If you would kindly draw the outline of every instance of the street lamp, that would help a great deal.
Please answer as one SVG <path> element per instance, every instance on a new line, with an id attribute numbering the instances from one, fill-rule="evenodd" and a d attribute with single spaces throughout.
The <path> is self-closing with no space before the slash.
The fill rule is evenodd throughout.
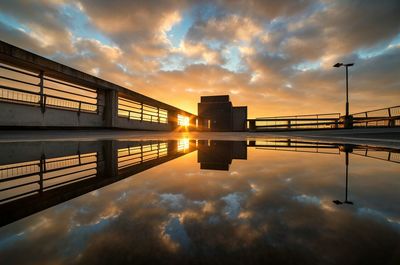
<path id="1" fill-rule="evenodd" d="M 348 67 L 350 67 L 354 65 L 354 63 L 350 63 L 346 64 L 342 63 L 336 63 L 336 64 L 332 66 L 338 68 L 342 66 L 344 66 L 346 69 L 346 117 L 350 116 L 349 115 L 349 110 L 348 93 Z"/>

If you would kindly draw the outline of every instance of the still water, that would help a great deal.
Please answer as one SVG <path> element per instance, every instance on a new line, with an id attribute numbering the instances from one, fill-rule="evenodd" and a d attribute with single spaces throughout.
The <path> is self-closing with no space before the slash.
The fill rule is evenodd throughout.
<path id="1" fill-rule="evenodd" d="M 369 146 L 345 145 L 288 139 L 274 139 L 238 141 L 226 141 L 182 139 L 167 141 L 100 141 L 5 143 L 0 144 L 0 264 L 400 264 L 400 150 Z"/>

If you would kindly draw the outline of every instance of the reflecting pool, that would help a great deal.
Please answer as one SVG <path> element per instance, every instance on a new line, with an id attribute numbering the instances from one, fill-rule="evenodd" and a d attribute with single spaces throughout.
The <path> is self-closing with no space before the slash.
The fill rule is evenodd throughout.
<path id="1" fill-rule="evenodd" d="M 238 141 L 200 140 L 186 138 L 178 140 L 119 141 L 84 141 L 0 143 L 0 264 L 400 264 L 400 149 L 380 148 L 372 146 L 329 143 L 285 138 Z"/>

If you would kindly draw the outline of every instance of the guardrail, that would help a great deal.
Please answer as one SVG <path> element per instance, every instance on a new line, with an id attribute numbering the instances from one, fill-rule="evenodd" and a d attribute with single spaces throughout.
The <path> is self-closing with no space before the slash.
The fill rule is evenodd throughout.
<path id="1" fill-rule="evenodd" d="M 249 124 L 249 129 L 252 131 L 273 130 L 310 129 L 323 129 L 338 128 L 340 116 L 340 113 L 327 113 L 323 114 L 313 114 L 290 116 L 262 117 L 263 118 L 250 119 L 248 120 Z"/>
<path id="2" fill-rule="evenodd" d="M 391 107 L 378 109 L 362 112 L 352 114 L 353 118 L 353 126 L 356 127 L 395 127 L 400 126 L 400 106 L 395 106 Z"/>
<path id="3" fill-rule="evenodd" d="M 118 116 L 127 118 L 130 120 L 135 120 L 152 122 L 163 123 L 168 123 L 168 111 L 160 108 L 134 101 L 118 96 Z"/>
<path id="4" fill-rule="evenodd" d="M 37 72 L 33 72 L 0 63 L 0 101 L 39 106 L 44 113 L 47 107 L 75 111 L 79 114 L 82 112 L 99 114 L 103 109 L 103 105 L 99 104 L 97 90 L 86 87 L 80 86 L 45 76 L 43 71 Z"/>

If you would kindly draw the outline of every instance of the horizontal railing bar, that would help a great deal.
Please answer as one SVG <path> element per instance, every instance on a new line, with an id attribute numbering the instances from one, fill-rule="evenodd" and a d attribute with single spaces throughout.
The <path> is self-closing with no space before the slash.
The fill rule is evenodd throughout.
<path id="1" fill-rule="evenodd" d="M 74 157 L 68 158 L 50 158 L 48 161 L 46 158 L 46 164 L 56 162 L 65 161 L 82 158 L 86 158 L 90 157 L 97 158 L 97 154 L 93 153 L 87 153 L 85 154 L 77 155 L 79 154 L 73 155 L 72 156 Z"/>
<path id="2" fill-rule="evenodd" d="M 336 144 L 326 143 L 320 142 L 316 142 L 300 140 L 290 140 L 291 145 L 292 144 L 299 144 L 297 143 L 305 144 L 311 144 L 321 146 L 333 146 L 337 147 L 340 145 Z M 262 142 L 267 143 L 289 143 L 289 141 L 285 140 L 275 140 L 271 141 L 260 141 L 262 144 Z M 248 145 L 251 147 L 252 145 Z M 254 146 L 258 146 L 256 145 L 254 145 Z M 257 144 L 257 140 L 256 143 Z"/>
<path id="3" fill-rule="evenodd" d="M 64 97 L 55 96 L 47 94 L 43 94 L 48 98 L 54 98 L 63 100 L 68 101 L 74 102 L 77 103 L 82 103 L 94 106 L 103 106 L 98 104 L 82 101 L 72 99 L 62 98 Z"/>
<path id="4" fill-rule="evenodd" d="M 0 189 L 0 192 L 4 192 L 5 191 L 14 189 L 19 188 L 25 186 L 31 185 L 34 184 L 39 183 L 40 180 L 35 180 L 33 181 L 32 181 L 20 184 L 13 186 L 8 187 L 6 188 Z"/>
<path id="5" fill-rule="evenodd" d="M 20 168 L 24 168 L 36 166 L 40 167 L 40 163 L 38 162 L 35 163 L 24 165 L 10 167 L 0 168 L 0 172 L 4 170 L 11 170 Z"/>
<path id="6" fill-rule="evenodd" d="M 0 85 L 0 88 L 6 89 L 8 90 L 20 92 L 25 93 L 37 95 L 41 96 L 39 95 L 41 94 L 37 92 L 29 91 L 25 90 L 16 88 L 3 85 Z"/>
<path id="7" fill-rule="evenodd" d="M 393 116 L 389 117 L 377 117 L 359 118 L 355 118 L 354 117 L 353 122 L 371 122 L 376 121 L 389 120 L 393 120 L 400 119 L 400 116 Z"/>
<path id="8" fill-rule="evenodd" d="M 292 118 L 299 117 L 316 116 L 320 116 L 335 115 L 339 115 L 340 117 L 340 113 L 326 113 L 324 114 L 306 114 L 300 115 L 284 116 L 267 117 L 264 117 L 256 118 L 256 120 L 261 119 L 267 119 L 284 118 Z"/>
<path id="9" fill-rule="evenodd" d="M 72 92 L 70 92 L 63 90 L 58 89 L 46 86 L 42 86 L 46 89 L 55 91 L 60 92 L 67 94 L 75 95 L 81 97 L 93 99 L 97 99 L 97 97 L 87 96 L 85 95 Z"/>
<path id="10" fill-rule="evenodd" d="M 42 173 L 51 173 L 56 171 L 68 169 L 76 167 L 83 166 L 91 164 L 96 163 L 96 161 L 91 161 L 93 162 L 88 162 L 79 164 L 71 165 L 63 167 L 51 169 L 45 171 Z"/>
<path id="11" fill-rule="evenodd" d="M 69 101 L 77 103 L 82 103 L 94 106 L 104 106 L 104 105 L 92 103 L 84 101 L 80 101 L 72 99 L 64 98 L 62 97 L 45 94 L 43 95 L 48 98 L 53 98 L 62 100 Z M 0 88 L 23 93 L 31 94 L 40 96 L 40 93 L 36 92 L 29 91 L 11 87 L 0 85 Z M 12 100 L 11 98 L 10 100 Z M 52 106 L 54 106 L 53 104 Z"/>
<path id="12" fill-rule="evenodd" d="M 318 146 L 300 145 L 285 146 L 275 145 L 256 145 L 253 147 L 260 148 L 302 148 L 306 149 L 309 148 L 326 149 L 336 149 L 339 147 L 335 146 L 324 146 L 326 145 Z"/>
<path id="13" fill-rule="evenodd" d="M 84 176 L 78 178 L 72 179 L 64 182 L 58 183 L 51 185 L 45 187 L 44 190 L 48 190 L 55 187 L 64 185 L 69 183 L 78 181 L 84 179 L 92 177 L 96 177 L 96 174 L 92 174 Z"/>
<path id="14" fill-rule="evenodd" d="M 297 118 L 289 119 L 258 119 L 258 118 L 254 121 L 258 122 L 265 121 L 277 122 L 282 121 L 317 121 L 315 120 L 322 121 L 335 121 L 340 120 L 337 118 L 317 118 L 319 119 L 313 118 L 303 118 L 295 119 Z"/>
<path id="15" fill-rule="evenodd" d="M 45 77 L 44 76 L 44 80 L 56 83 L 67 86 L 83 90 L 89 92 L 93 93 L 97 93 L 97 89 L 93 89 L 82 87 L 67 83 L 57 80 Z"/>
<path id="16" fill-rule="evenodd" d="M 386 161 L 390 162 L 399 163 L 400 163 L 400 161 L 391 160 L 379 157 L 373 156 L 366 154 L 368 155 L 358 153 L 354 153 L 354 152 L 351 154 L 355 155 L 362 156 L 374 159 Z"/>
<path id="17" fill-rule="evenodd" d="M 25 84 L 38 87 L 39 85 L 40 84 L 34 83 L 29 82 L 16 79 L 8 77 L 2 76 L 0 76 L 0 78 L 7 80 L 10 80 L 11 81 Z"/>
<path id="18" fill-rule="evenodd" d="M 303 150 L 287 150 L 279 148 L 264 148 L 260 147 L 262 148 L 257 148 L 255 149 L 266 150 L 282 151 L 291 152 L 308 153 L 314 153 L 325 154 L 340 155 L 340 152 L 335 153 L 331 152 L 320 152 L 317 150 L 315 152 Z M 319 148 L 315 148 L 317 149 Z"/>
<path id="19" fill-rule="evenodd" d="M 120 100 L 131 103 L 136 104 L 141 104 L 141 102 L 134 101 L 120 96 L 119 95 L 118 100 Z"/>
<path id="20" fill-rule="evenodd" d="M 69 176 L 75 174 L 85 172 L 91 170 L 96 170 L 97 168 L 97 166 L 92 168 L 80 170 L 64 174 L 60 175 L 57 175 L 52 177 L 44 178 L 44 181 L 52 180 L 55 179 Z"/>
<path id="21" fill-rule="evenodd" d="M 292 124 L 289 126 L 286 124 L 268 125 L 256 125 L 256 128 L 260 128 L 277 127 L 294 127 L 309 126 L 326 125 L 335 125 L 340 123 L 305 123 L 303 124 Z"/>
<path id="22" fill-rule="evenodd" d="M 0 202 L 1 203 L 5 202 L 3 201 L 8 201 L 13 199 L 15 198 L 22 197 L 29 194 L 35 193 L 39 193 L 39 189 L 35 190 L 29 191 L 22 193 L 9 197 L 5 198 L 6 199 L 1 199 Z"/>
<path id="23" fill-rule="evenodd" d="M 350 115 L 355 115 L 368 113 L 378 111 L 386 110 L 396 108 L 400 108 L 400 105 L 396 105 L 398 106 L 393 106 L 385 108 L 371 110 L 362 112 L 360 112 L 352 114 Z"/>
<path id="24" fill-rule="evenodd" d="M 1 65 L 0 64 L 0 68 L 6 69 L 12 71 L 27 75 L 33 77 L 39 78 L 39 76 L 37 73 L 36 75 L 34 74 L 19 70 L 20 69 L 15 69 L 7 66 Z"/>
<path id="25" fill-rule="evenodd" d="M 21 178 L 31 177 L 32 176 L 39 175 L 40 171 L 37 172 L 29 173 L 21 175 L 20 175 L 9 177 L 4 178 L 0 179 L 0 183 L 1 183 L 14 180 Z"/>
<path id="26" fill-rule="evenodd" d="M 40 170 L 36 171 L 38 172 L 26 173 L 28 174 L 19 175 L 11 177 L 8 177 L 0 179 L 0 183 L 9 181 L 21 178 L 24 178 L 37 175 L 40 173 Z M 50 169 L 43 172 L 44 173 L 51 173 L 56 171 L 68 169 L 80 166 L 83 166 L 96 163 L 96 161 L 92 161 L 92 162 L 83 163 L 74 165 L 67 166 L 59 168 Z"/>

